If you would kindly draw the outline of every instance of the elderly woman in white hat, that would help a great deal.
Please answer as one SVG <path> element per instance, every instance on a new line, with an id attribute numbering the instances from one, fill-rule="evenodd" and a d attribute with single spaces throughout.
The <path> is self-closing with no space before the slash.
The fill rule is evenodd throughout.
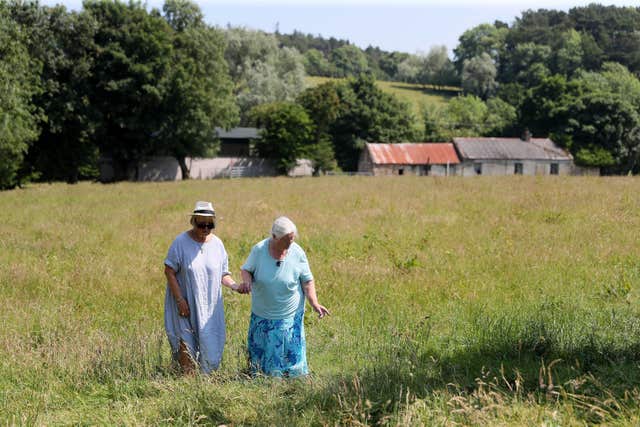
<path id="1" fill-rule="evenodd" d="M 308 374 L 303 318 L 305 305 L 305 295 L 314 311 L 322 318 L 330 313 L 325 307 L 319 304 L 315 289 L 314 281 L 305 252 L 294 240 L 297 235 L 297 229 L 293 222 L 286 217 L 279 217 L 273 223 L 270 237 L 256 244 L 252 249 L 241 271 L 243 281 L 239 292 L 252 294 L 252 310 L 248 335 L 248 347 L 251 371 L 255 374 L 260 372 L 273 376 L 283 376 L 294 377 Z"/>
<path id="2" fill-rule="evenodd" d="M 213 206 L 210 202 L 198 201 L 191 215 L 191 229 L 178 235 L 171 245 L 164 263 L 167 282 L 164 317 L 166 332 L 174 355 L 184 372 L 189 374 L 194 372 L 197 363 L 205 374 L 218 368 L 221 360 L 226 337 L 221 284 L 237 292 L 238 288 L 229 271 L 227 253 L 221 240 L 211 232 L 215 227 L 216 216 Z"/>

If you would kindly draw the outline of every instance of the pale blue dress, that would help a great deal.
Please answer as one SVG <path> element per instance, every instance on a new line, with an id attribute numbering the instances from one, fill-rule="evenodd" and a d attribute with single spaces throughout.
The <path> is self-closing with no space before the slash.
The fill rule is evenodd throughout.
<path id="1" fill-rule="evenodd" d="M 175 300 L 167 284 L 165 302 L 165 327 L 174 357 L 177 357 L 180 340 L 184 342 L 204 373 L 208 373 L 219 367 L 226 339 L 224 313 L 221 285 L 222 276 L 229 274 L 227 253 L 221 240 L 215 234 L 209 242 L 203 243 L 195 242 L 187 232 L 179 234 L 170 247 L 164 263 L 175 271 L 182 295 L 187 300 L 190 310 L 189 318 L 180 316 Z"/>

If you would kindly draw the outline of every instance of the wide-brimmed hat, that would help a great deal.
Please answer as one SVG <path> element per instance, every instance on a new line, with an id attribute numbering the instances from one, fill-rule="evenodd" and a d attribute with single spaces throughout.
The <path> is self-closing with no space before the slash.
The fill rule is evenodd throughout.
<path id="1" fill-rule="evenodd" d="M 191 216 L 215 217 L 215 211 L 211 202 L 201 201 L 197 201 L 194 208 L 193 212 Z"/>

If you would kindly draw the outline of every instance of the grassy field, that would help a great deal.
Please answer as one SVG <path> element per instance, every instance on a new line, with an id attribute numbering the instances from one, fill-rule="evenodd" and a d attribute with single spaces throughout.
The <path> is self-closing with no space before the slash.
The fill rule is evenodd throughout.
<path id="1" fill-rule="evenodd" d="M 446 88 L 446 90 L 436 90 L 432 87 L 400 82 L 376 81 L 378 87 L 384 91 L 392 94 L 396 96 L 401 100 L 411 105 L 413 111 L 420 122 L 421 112 L 425 105 L 436 105 L 441 106 L 447 103 L 450 98 L 458 95 L 459 90 L 454 88 Z M 308 84 L 312 86 L 317 85 L 333 79 L 322 77 L 307 77 Z"/>
<path id="2" fill-rule="evenodd" d="M 511 177 L 493 178 L 329 177 L 292 179 L 280 178 L 133 184 L 36 185 L 0 194 L 0 420 L 2 424 L 81 425 L 532 425 L 636 425 L 640 424 L 640 182 L 637 178 Z M 208 377 L 182 378 L 172 370 L 162 317 L 165 283 L 161 268 L 169 243 L 188 226 L 188 213 L 197 199 L 213 200 L 220 217 L 218 235 L 225 241 L 235 276 L 253 244 L 267 235 L 269 224 L 280 213 L 296 221 L 316 279 L 320 300 L 333 314 L 321 321 L 308 311 L 305 320 L 311 376 L 301 380 L 250 379 L 246 374 L 245 340 L 250 310 L 249 297 L 224 291 L 228 339 L 221 370 Z"/>

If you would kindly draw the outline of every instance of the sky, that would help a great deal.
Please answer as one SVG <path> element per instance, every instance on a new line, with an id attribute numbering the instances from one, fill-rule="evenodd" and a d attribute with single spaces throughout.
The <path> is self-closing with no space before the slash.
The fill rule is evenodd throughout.
<path id="1" fill-rule="evenodd" d="M 568 11 L 571 7 L 582 6 L 595 2 L 605 5 L 630 6 L 640 7 L 640 0 L 597 1 L 593 0 L 430 0 L 214 0 L 195 0 L 202 10 L 208 23 L 220 27 L 239 26 L 273 32 L 277 29 L 286 34 L 297 30 L 303 33 L 348 40 L 359 47 L 376 46 L 387 51 L 398 51 L 410 53 L 427 52 L 432 46 L 445 45 L 451 56 L 461 34 L 474 26 L 499 20 L 511 24 L 524 10 L 545 8 Z M 80 0 L 41 0 L 41 4 L 50 5 L 61 3 L 71 9 L 80 9 Z M 162 8 L 163 0 L 146 0 L 148 7 Z"/>

